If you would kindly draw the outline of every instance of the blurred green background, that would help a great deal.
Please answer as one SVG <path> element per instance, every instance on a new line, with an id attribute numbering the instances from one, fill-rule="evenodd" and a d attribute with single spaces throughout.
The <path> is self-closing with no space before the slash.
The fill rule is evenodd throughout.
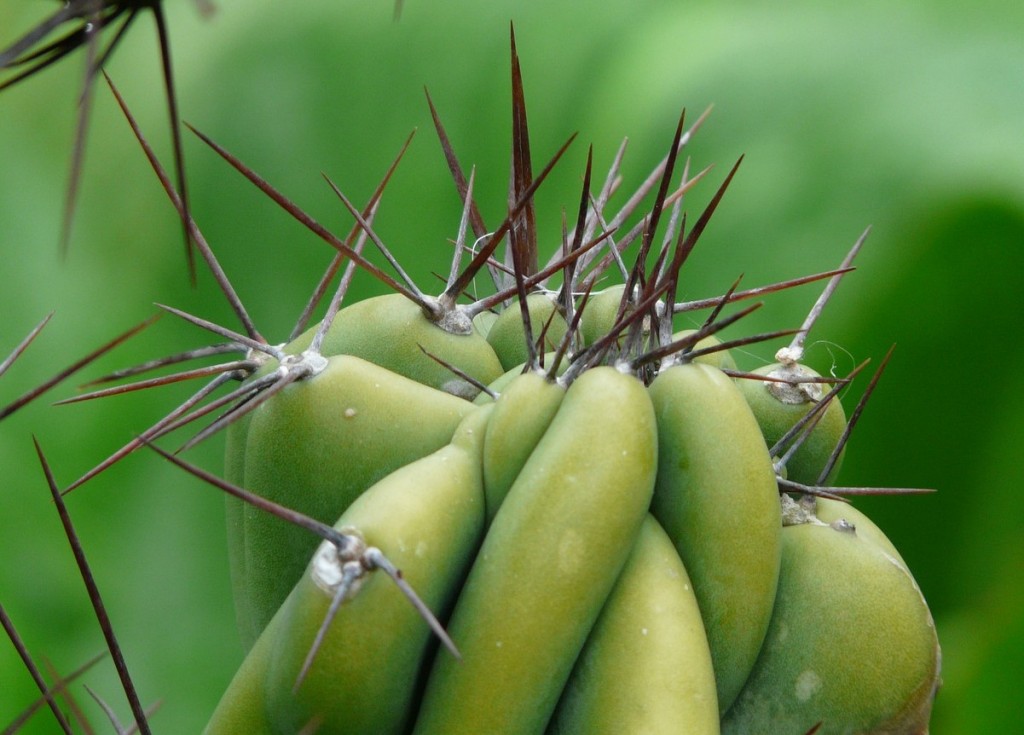
<path id="1" fill-rule="evenodd" d="M 538 198 L 541 227 L 557 242 L 562 208 L 574 211 L 588 143 L 603 173 L 623 136 L 631 138 L 623 173 L 627 184 L 638 182 L 665 151 L 682 107 L 691 119 L 713 103 L 712 115 L 688 149 L 695 167 L 718 166 L 686 203 L 695 215 L 739 154 L 747 159 L 684 274 L 685 296 L 720 294 L 741 272 L 747 287 L 834 267 L 866 225 L 874 227 L 865 248 L 813 334 L 806 360 L 819 369 L 843 372 L 897 344 L 894 359 L 851 442 L 840 483 L 937 487 L 938 495 L 857 501 L 899 546 L 931 605 L 943 645 L 945 682 L 936 704 L 932 733 L 1016 732 L 1023 725 L 1014 693 L 1024 679 L 1024 378 L 1024 123 L 1024 7 L 1003 2 L 793 3 L 612 0 L 598 4 L 408 0 L 397 25 L 388 1 L 219 2 L 215 16 L 204 19 L 190 1 L 166 2 L 183 117 L 232 150 L 332 229 L 346 231 L 351 222 L 319 176 L 328 173 L 357 202 L 364 201 L 411 129 L 420 130 L 379 211 L 378 230 L 425 285 L 442 269 L 460 209 L 430 123 L 422 87 L 428 86 L 464 165 L 478 165 L 478 197 L 489 225 L 503 216 L 509 154 L 508 23 L 514 20 L 526 87 L 536 170 L 573 131 L 581 137 Z M 83 58 L 79 56 L 0 97 L 0 354 L 5 354 L 50 310 L 56 315 L 36 343 L 0 382 L 0 406 L 167 303 L 235 327 L 236 323 L 207 273 L 189 289 L 176 218 L 105 86 L 97 88 L 78 212 L 68 257 L 58 257 L 57 243 Z M 152 725 L 161 733 L 199 732 L 241 658 L 228 589 L 220 497 L 150 454 L 139 453 L 78 490 L 67 499 L 145 703 L 162 703 Z M 66 485 L 188 395 L 187 385 L 60 408 L 48 405 L 104 371 L 210 341 L 197 329 L 167 318 L 48 396 L 0 423 L 0 599 L 34 655 L 66 673 L 104 647 L 31 446 L 34 433 Z M 262 331 L 272 340 L 284 338 L 331 253 L 186 133 L 187 166 L 194 214 Z M 152 142 L 169 161 L 169 139 L 152 22 L 143 16 L 108 66 Z M 818 291 L 808 286 L 774 297 L 732 335 L 798 325 Z M 0 725 L 37 696 L 11 645 L 0 644 Z M 0 0 L 0 45 L 52 10 L 49 2 Z M 106 660 L 82 680 L 129 719 L 111 664 Z M 219 469 L 221 437 L 192 450 L 190 460 Z M 770 360 L 777 343 L 738 356 L 746 368 Z M 78 686 L 80 704 L 95 723 L 104 717 Z M 52 732 L 52 720 L 43 713 L 24 732 Z M 359 295 L 381 291 L 369 277 L 358 277 Z"/>

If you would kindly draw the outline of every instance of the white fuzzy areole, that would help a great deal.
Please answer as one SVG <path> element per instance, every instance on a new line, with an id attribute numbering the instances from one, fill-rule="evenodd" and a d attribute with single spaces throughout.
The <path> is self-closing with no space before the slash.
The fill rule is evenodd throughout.
<path id="1" fill-rule="evenodd" d="M 768 377 L 790 382 L 764 381 L 765 388 L 771 395 L 782 403 L 796 405 L 807 403 L 813 403 L 821 400 L 825 393 L 821 383 L 815 382 L 797 382 L 799 381 L 819 377 L 801 365 L 793 363 L 782 366 L 768 373 Z"/>
<path id="2" fill-rule="evenodd" d="M 310 574 L 315 584 L 326 592 L 332 593 L 342 581 L 342 569 L 343 565 L 337 553 L 337 547 L 331 542 L 324 540 L 319 545 L 313 557 Z"/>
<path id="3" fill-rule="evenodd" d="M 814 513 L 814 506 L 808 507 L 800 503 L 787 494 L 783 493 L 780 496 L 782 523 L 783 527 L 811 523 L 819 525 L 827 525 L 820 521 Z"/>
<path id="4" fill-rule="evenodd" d="M 316 375 L 326 369 L 330 361 L 318 352 L 309 350 L 305 350 L 301 355 L 301 362 L 311 370 L 312 375 Z"/>
<path id="5" fill-rule="evenodd" d="M 349 575 L 355 572 L 354 577 L 345 595 L 345 599 L 350 599 L 356 595 L 360 587 L 366 572 L 359 560 L 365 550 L 365 542 L 357 535 L 358 543 L 355 558 L 344 560 L 339 556 L 337 546 L 329 540 L 322 541 L 318 547 L 311 561 L 310 576 L 315 585 L 330 597 L 334 597 L 338 590 L 345 580 L 345 570 L 349 567 Z M 344 532 L 351 535 L 352 530 L 348 529 Z"/>
<path id="6" fill-rule="evenodd" d="M 474 330 L 472 319 L 461 306 L 446 306 L 439 299 L 429 298 L 428 304 L 424 310 L 430 320 L 447 333 L 458 335 L 471 335 Z"/>

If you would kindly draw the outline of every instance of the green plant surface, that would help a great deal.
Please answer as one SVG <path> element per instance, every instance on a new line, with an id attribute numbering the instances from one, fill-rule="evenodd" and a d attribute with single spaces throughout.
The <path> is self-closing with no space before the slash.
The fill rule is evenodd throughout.
<path id="1" fill-rule="evenodd" d="M 824 375 L 897 349 L 851 440 L 838 483 L 938 488 L 937 495 L 856 501 L 897 545 L 932 608 L 943 649 L 943 680 L 932 723 L 933 733 L 1013 732 L 1020 723 L 1014 695 L 1024 675 L 1024 560 L 1020 457 L 1024 436 L 1021 377 L 1024 275 L 1024 46 L 1024 10 L 1002 2 L 869 2 L 844 5 L 611 0 L 589 9 L 570 2 L 533 3 L 407 0 L 396 24 L 389 2 L 317 0 L 299 4 L 222 0 L 209 19 L 187 2 L 167 3 L 182 117 L 224 145 L 332 229 L 344 233 L 352 221 L 319 175 L 325 171 L 358 206 L 367 199 L 412 128 L 419 130 L 382 203 L 375 227 L 423 286 L 448 257 L 461 213 L 422 94 L 426 84 L 464 166 L 477 165 L 477 196 L 489 227 L 505 214 L 509 152 L 508 23 L 515 21 L 537 168 L 576 130 L 581 136 L 538 194 L 538 218 L 547 254 L 560 237 L 562 208 L 573 213 L 588 144 L 594 144 L 595 170 L 605 171 L 624 135 L 631 139 L 622 174 L 635 183 L 662 155 L 681 107 L 691 122 L 711 103 L 715 108 L 689 147 L 693 171 L 715 162 L 714 181 L 743 153 L 744 163 L 685 271 L 682 298 L 721 294 L 741 272 L 744 288 L 834 267 L 864 227 L 873 226 L 867 243 L 810 337 L 805 361 Z M 51 309 L 55 318 L 0 382 L 0 407 L 166 303 L 237 329 L 237 323 L 207 271 L 189 288 L 179 223 L 105 85 L 96 88 L 79 202 L 68 254 L 57 253 L 82 56 L 78 56 L 0 95 L 0 357 Z M 73 492 L 67 500 L 145 704 L 162 703 L 151 722 L 158 733 L 199 732 L 242 659 L 230 597 L 222 498 L 151 453 L 140 452 Z M 48 403 L 75 394 L 74 385 L 122 366 L 209 342 L 208 335 L 167 315 L 114 353 L 0 424 L 0 600 L 35 657 L 66 673 L 105 648 L 31 446 L 36 435 L 62 484 L 68 484 L 190 394 L 186 385 L 57 408 Z M 332 253 L 186 132 L 185 149 L 193 213 L 262 331 L 272 341 L 283 341 Z M 170 163 L 170 143 L 152 24 L 143 16 L 107 67 L 162 159 Z M 775 295 L 737 334 L 798 326 L 818 294 L 814 286 Z M 0 642 L 0 726 L 38 696 L 12 647 Z M 129 712 L 110 661 L 102 661 L 75 686 L 75 698 L 102 732 L 104 716 L 80 684 L 88 684 L 127 722 Z M 0 0 L 0 45 L 39 17 L 39 4 Z M 185 454 L 194 463 L 220 472 L 224 439 L 217 436 Z M 770 362 L 781 342 L 733 352 L 745 369 Z M 716 184 L 700 184 L 685 204 L 694 217 Z M 362 273 L 353 284 L 352 299 L 385 291 Z M 54 721 L 43 711 L 22 732 L 52 733 Z"/>

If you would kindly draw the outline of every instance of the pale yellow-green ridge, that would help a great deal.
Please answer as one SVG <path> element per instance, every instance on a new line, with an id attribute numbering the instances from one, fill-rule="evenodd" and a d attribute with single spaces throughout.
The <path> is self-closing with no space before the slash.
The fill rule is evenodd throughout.
<path id="1" fill-rule="evenodd" d="M 549 735 L 618 735 L 625 733 L 648 735 L 717 735 L 719 726 L 716 683 L 705 631 L 689 577 L 670 539 L 652 516 L 647 515 L 632 552 L 585 645 L 547 731 Z"/>
<path id="2" fill-rule="evenodd" d="M 483 469 L 488 521 L 492 520 L 527 459 L 545 434 L 564 397 L 565 389 L 557 383 L 536 372 L 531 371 L 519 375 L 507 384 L 494 404 L 493 415 L 488 424 L 484 447 Z"/>
<path id="3" fill-rule="evenodd" d="M 754 664 L 770 620 L 780 564 L 781 515 L 774 469 L 753 415 L 731 379 L 717 369 L 702 363 L 678 364 L 662 371 L 648 389 L 657 414 L 659 437 L 659 467 L 652 511 L 676 546 L 693 583 L 706 628 L 717 679 L 719 706 L 723 712 L 734 700 Z"/>
<path id="4" fill-rule="evenodd" d="M 597 367 L 582 373 L 568 390 L 543 439 L 529 457 L 491 525 L 452 615 L 448 629 L 463 655 L 461 662 L 441 651 L 430 674 L 415 732 L 419 735 L 498 733 L 524 735 L 543 731 L 576 658 L 633 545 L 649 505 L 657 464 L 657 431 L 651 403 L 641 382 L 610 367 Z"/>

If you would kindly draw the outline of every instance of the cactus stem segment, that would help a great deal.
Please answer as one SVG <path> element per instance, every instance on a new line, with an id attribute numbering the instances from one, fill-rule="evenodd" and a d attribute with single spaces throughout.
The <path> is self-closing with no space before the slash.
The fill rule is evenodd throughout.
<path id="1" fill-rule="evenodd" d="M 313 533 L 323 539 L 314 562 L 314 580 L 319 586 L 335 593 L 336 603 L 332 601 L 332 607 L 338 606 L 357 591 L 352 585 L 368 572 L 379 568 L 392 580 L 456 659 L 462 659 L 459 651 L 436 617 L 404 578 L 401 573 L 380 549 L 368 545 L 357 530 L 347 527 L 340 530 L 278 503 L 262 497 L 212 474 L 182 459 L 139 437 L 140 441 L 174 464 L 201 480 L 242 501 Z M 307 658 L 307 664 L 311 662 L 322 636 L 318 633 L 317 640 Z M 324 631 L 335 614 L 330 612 L 322 627 Z M 345 571 L 350 563 L 358 564 L 358 572 L 355 568 Z M 296 687 L 301 683 L 302 673 Z M 354 580 L 345 581 L 354 575 Z"/>
<path id="2" fill-rule="evenodd" d="M 293 687 L 293 692 L 298 690 L 307 674 L 330 626 L 344 602 L 358 594 L 361 583 L 367 574 L 378 569 L 382 571 L 395 583 L 453 656 L 461 661 L 461 655 L 454 643 L 432 612 L 383 552 L 375 547 L 368 547 L 357 529 L 346 527 L 342 533 L 348 538 L 354 539 L 353 545 L 343 548 L 328 540 L 323 541 L 313 557 L 311 575 L 314 583 L 332 597 L 331 603 L 304 661 Z"/>

